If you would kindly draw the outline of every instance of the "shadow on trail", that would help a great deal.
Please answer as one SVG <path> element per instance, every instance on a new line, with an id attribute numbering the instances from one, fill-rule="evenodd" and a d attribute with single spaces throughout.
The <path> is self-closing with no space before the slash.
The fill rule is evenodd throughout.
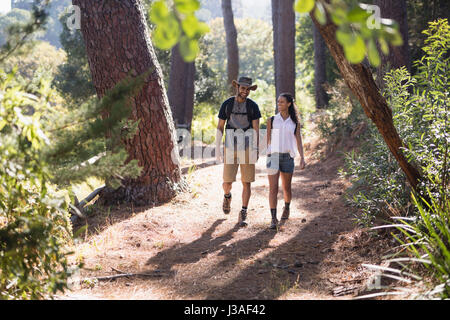
<path id="1" fill-rule="evenodd" d="M 307 292 L 310 298 L 314 294 L 329 295 L 335 285 L 325 279 L 321 278 L 320 265 L 328 255 L 330 248 L 337 240 L 339 233 L 353 230 L 355 226 L 349 219 L 336 224 L 324 224 L 325 220 L 329 221 L 339 216 L 343 219 L 347 214 L 345 205 L 341 197 L 327 200 L 314 208 L 314 203 L 325 199 L 319 199 L 322 188 L 334 188 L 331 193 L 342 190 L 340 184 L 331 185 L 331 181 L 337 178 L 337 170 L 319 165 L 312 165 L 305 171 L 296 171 L 295 176 L 305 178 L 301 182 L 293 183 L 292 188 L 293 194 L 299 194 L 303 202 L 295 204 L 298 210 L 318 214 L 313 218 L 309 216 L 306 223 L 301 223 L 301 219 L 288 219 L 278 232 L 284 232 L 285 228 L 293 227 L 298 228 L 293 237 L 278 246 L 262 258 L 258 259 L 239 272 L 236 277 L 225 285 L 210 289 L 205 299 L 277 299 L 294 287 L 299 292 Z M 268 231 L 262 231 L 256 236 L 237 242 L 236 247 L 242 249 L 241 256 L 248 257 L 257 252 L 258 238 L 264 235 Z M 223 251 L 227 256 L 225 261 L 232 260 L 231 251 Z M 325 170 L 321 174 L 317 174 L 320 170 Z M 307 186 L 304 181 L 310 181 Z M 271 237 L 275 236 L 274 232 Z"/>
<path id="2" fill-rule="evenodd" d="M 171 278 L 174 274 L 172 268 L 177 264 L 193 264 L 198 262 L 207 254 L 218 252 L 217 256 L 222 257 L 221 261 L 207 265 L 197 273 L 185 273 L 174 283 L 165 281 L 164 286 L 171 286 L 179 293 L 189 297 L 199 293 L 207 299 L 258 299 L 277 299 L 292 288 L 309 293 L 328 294 L 334 286 L 320 275 L 320 264 L 327 256 L 328 250 L 337 239 L 339 233 L 352 230 L 355 226 L 347 219 L 337 224 L 323 224 L 325 220 L 329 221 L 339 215 L 343 220 L 347 213 L 342 198 L 327 199 L 327 203 L 321 202 L 314 209 L 314 199 L 320 198 L 320 188 L 313 190 L 317 186 L 323 186 L 337 177 L 337 170 L 312 165 L 308 171 L 296 171 L 295 176 L 312 181 L 307 184 L 298 181 L 292 185 L 293 193 L 302 196 L 302 202 L 295 207 L 311 214 L 303 224 L 299 218 L 292 218 L 285 223 L 278 232 L 287 232 L 286 228 L 296 228 L 289 240 L 277 246 L 270 243 L 278 233 L 265 227 L 252 236 L 227 245 L 225 243 L 233 239 L 233 234 L 239 230 L 237 225 L 219 237 L 213 238 L 214 231 L 224 220 L 216 220 L 199 239 L 187 244 L 170 248 L 159 253 L 147 261 L 147 265 L 158 265 L 158 269 L 172 271 Z M 257 259 L 253 257 L 266 248 L 274 250 Z M 333 191 L 341 190 L 340 184 L 334 184 Z M 317 170 L 327 170 L 326 174 L 317 175 Z M 255 192 L 267 192 L 262 186 L 260 191 L 255 187 Z M 241 263 L 247 264 L 240 269 Z M 328 203 L 333 210 L 327 208 Z"/>
<path id="3" fill-rule="evenodd" d="M 273 300 L 278 298 L 292 288 L 323 293 L 329 293 L 330 287 L 326 285 L 317 285 L 324 280 L 317 277 L 319 265 L 327 255 L 320 252 L 320 248 L 313 248 L 317 244 L 304 235 L 307 227 L 316 225 L 319 220 L 314 219 L 307 226 L 290 240 L 278 246 L 270 253 L 252 263 L 244 269 L 230 282 L 223 286 L 219 286 L 214 288 L 210 288 L 205 299 L 209 300 L 230 299 L 228 300 L 244 299 L 261 300 L 266 299 Z M 273 238 L 277 232 L 267 231 L 262 231 L 257 236 L 246 239 L 235 246 L 241 249 L 240 256 L 249 257 L 258 251 L 255 248 L 257 240 L 262 236 Z M 235 260 L 235 256 L 230 252 L 223 252 L 226 257 L 224 264 Z M 336 235 L 326 238 L 326 241 L 333 242 L 337 239 Z M 253 250 L 249 251 L 247 245 L 250 244 L 253 246 Z M 289 220 L 286 225 L 290 223 Z"/>
<path id="4" fill-rule="evenodd" d="M 189 295 L 194 293 L 195 289 L 192 288 L 192 283 L 204 284 L 206 286 L 197 290 L 204 292 L 208 292 L 212 287 L 207 287 L 206 283 L 217 276 L 221 277 L 232 269 L 242 261 L 269 247 L 269 243 L 277 233 L 271 230 L 265 229 L 253 236 L 225 246 L 226 242 L 233 239 L 233 234 L 240 229 L 238 224 L 224 234 L 216 238 L 212 238 L 212 234 L 218 225 L 222 223 L 225 219 L 220 219 L 213 223 L 209 229 L 197 240 L 185 245 L 175 246 L 161 252 L 147 261 L 146 265 L 157 265 L 155 269 L 163 271 L 171 277 L 174 276 L 173 266 L 179 264 L 193 264 L 199 261 L 208 254 L 220 251 L 217 255 L 225 257 L 219 264 L 212 266 L 208 271 L 202 272 L 201 276 L 196 276 L 189 278 L 183 278 L 181 283 L 177 282 L 176 292 Z"/>
<path id="5" fill-rule="evenodd" d="M 184 264 L 195 263 L 202 259 L 207 253 L 211 253 L 225 247 L 223 244 L 233 238 L 233 234 L 240 228 L 236 225 L 225 234 L 214 239 L 212 235 L 217 227 L 227 219 L 219 219 L 214 222 L 202 235 L 200 238 L 188 244 L 182 245 L 176 245 L 168 249 L 158 252 L 158 254 L 147 261 L 146 265 L 158 264 L 158 269 L 162 269 L 169 272 L 175 264 Z"/>
<path id="6" fill-rule="evenodd" d="M 301 219 L 292 219 L 285 221 L 278 232 L 284 232 L 285 228 L 297 228 L 295 235 L 287 241 L 277 246 L 274 250 L 263 257 L 253 262 L 244 269 L 231 281 L 225 285 L 209 289 L 205 299 L 215 300 L 220 299 L 267 299 L 272 300 L 278 298 L 293 288 L 301 292 L 313 293 L 328 296 L 335 285 L 320 276 L 321 264 L 327 256 L 331 247 L 337 240 L 339 233 L 353 230 L 354 226 L 349 220 L 332 226 L 324 224 L 324 220 L 332 219 L 336 215 L 346 215 L 345 207 L 341 198 L 332 199 L 330 206 L 338 209 L 334 212 L 323 207 L 315 209 L 306 208 L 310 205 L 303 203 L 298 206 L 299 210 L 318 213 L 314 218 L 308 217 L 307 223 L 301 223 Z M 243 250 L 240 254 L 244 257 L 249 257 L 257 252 L 258 239 L 268 232 L 262 231 L 256 236 L 241 241 L 236 244 L 237 248 Z M 226 255 L 225 263 L 229 260 L 233 260 L 231 250 L 222 252 Z M 305 190 L 303 184 L 292 185 L 293 189 Z M 321 184 L 320 179 L 315 180 Z M 275 233 L 269 236 L 274 237 Z"/>

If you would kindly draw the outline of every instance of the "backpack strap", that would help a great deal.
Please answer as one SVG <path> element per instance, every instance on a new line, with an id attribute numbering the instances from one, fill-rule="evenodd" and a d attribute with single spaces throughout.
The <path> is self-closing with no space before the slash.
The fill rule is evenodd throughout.
<path id="1" fill-rule="evenodd" d="M 254 109 L 255 109 L 253 105 L 254 103 L 253 101 L 247 98 L 246 101 L 246 111 L 249 123 L 249 127 L 243 130 L 245 131 L 250 128 L 252 128 L 252 120 L 250 119 L 253 119 Z M 231 116 L 233 110 L 235 99 L 235 97 L 231 97 L 226 101 L 226 105 L 225 109 L 227 125 L 226 127 L 229 128 L 228 126 L 228 122 Z"/>
<path id="2" fill-rule="evenodd" d="M 225 106 L 226 119 L 227 121 L 229 120 L 232 113 L 233 108 L 234 104 L 234 101 L 235 97 L 232 97 L 227 100 L 226 108 Z"/>
<path id="3" fill-rule="evenodd" d="M 248 98 L 247 97 L 246 104 L 246 108 L 249 125 L 249 128 L 252 128 L 252 121 L 254 117 L 254 102 Z"/>
<path id="4" fill-rule="evenodd" d="M 226 118 L 226 124 L 225 128 L 227 129 L 231 129 L 230 128 L 228 124 L 230 117 L 231 116 L 234 104 L 234 97 L 230 97 L 226 102 L 225 110 Z"/>

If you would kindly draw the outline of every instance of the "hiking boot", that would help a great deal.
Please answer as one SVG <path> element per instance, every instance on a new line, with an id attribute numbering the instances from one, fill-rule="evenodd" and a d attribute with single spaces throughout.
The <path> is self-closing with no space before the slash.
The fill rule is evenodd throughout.
<path id="1" fill-rule="evenodd" d="M 281 220 L 287 220 L 289 217 L 290 213 L 290 209 L 286 207 L 284 207 L 283 210 L 282 217 L 281 215 Z"/>
<path id="2" fill-rule="evenodd" d="M 247 211 L 245 210 L 241 210 L 239 214 L 239 218 L 238 222 L 241 227 L 243 227 L 247 226 L 247 223 L 245 222 L 247 215 Z"/>
<path id="3" fill-rule="evenodd" d="M 229 198 L 228 198 L 224 196 L 223 205 L 223 210 L 224 214 L 229 214 L 231 209 L 231 194 Z"/>
<path id="4" fill-rule="evenodd" d="M 270 229 L 277 229 L 278 221 L 276 218 L 272 218 L 271 225 L 270 224 Z"/>

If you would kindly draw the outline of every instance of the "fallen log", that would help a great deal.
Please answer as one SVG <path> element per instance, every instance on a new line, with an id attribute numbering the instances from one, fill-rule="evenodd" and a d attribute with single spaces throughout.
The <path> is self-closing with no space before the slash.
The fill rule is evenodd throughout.
<path id="1" fill-rule="evenodd" d="M 76 196 L 75 199 L 75 204 L 69 204 L 69 210 L 72 215 L 70 219 L 73 225 L 79 218 L 84 219 L 87 217 L 83 214 L 83 210 L 87 203 L 88 203 L 94 199 L 105 187 L 105 185 L 102 185 L 102 186 L 96 189 L 84 199 L 80 202 L 78 200 Z"/>
<path id="2" fill-rule="evenodd" d="M 77 207 L 82 209 L 85 205 L 94 199 L 105 187 L 105 185 L 102 185 L 102 186 L 96 189 L 84 199 L 80 202 L 79 203 Z"/>

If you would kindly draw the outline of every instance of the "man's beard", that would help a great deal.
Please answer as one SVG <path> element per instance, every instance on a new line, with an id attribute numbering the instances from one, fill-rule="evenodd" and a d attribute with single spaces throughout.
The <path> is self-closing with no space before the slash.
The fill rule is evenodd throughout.
<path id="1" fill-rule="evenodd" d="M 248 95 L 244 95 L 240 93 L 238 95 L 241 99 L 245 100 L 246 99 Z"/>

